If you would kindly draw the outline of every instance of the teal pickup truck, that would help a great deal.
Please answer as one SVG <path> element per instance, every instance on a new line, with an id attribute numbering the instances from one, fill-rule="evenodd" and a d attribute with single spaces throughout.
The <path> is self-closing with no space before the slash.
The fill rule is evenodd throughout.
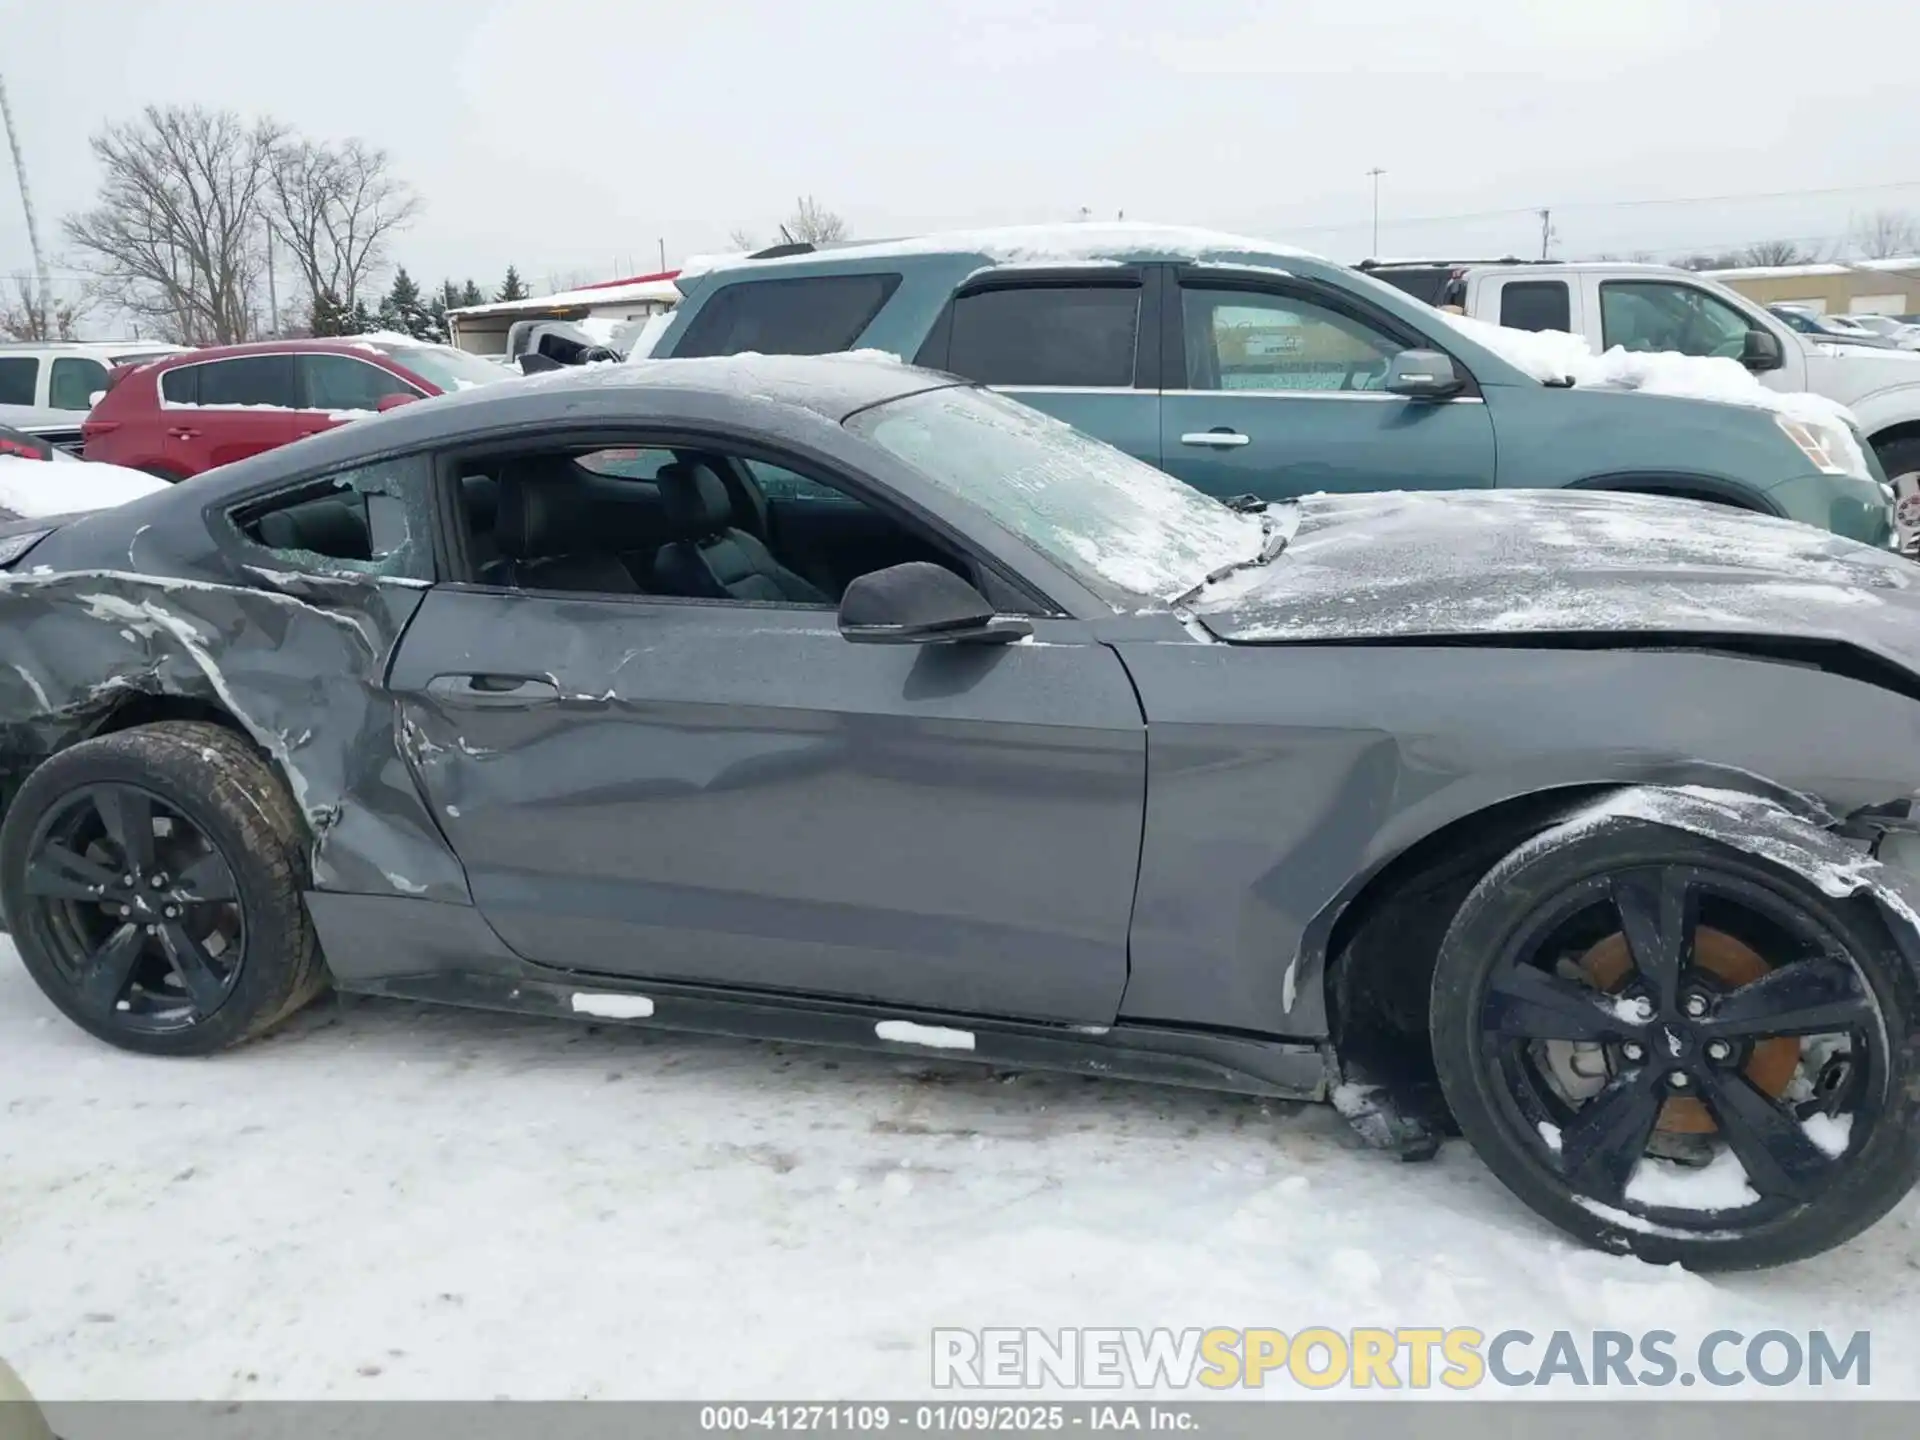
<path id="1" fill-rule="evenodd" d="M 681 276 L 684 300 L 651 349 L 653 358 L 877 349 L 1005 391 L 1216 495 L 1281 499 L 1319 491 L 1582 487 L 1700 499 L 1809 523 L 1879 547 L 1893 543 L 1891 492 L 1877 463 L 1844 419 L 1775 410 L 1757 385 L 1752 405 L 1542 380 L 1439 311 L 1357 270 L 1259 240 L 1174 227 L 1084 225 L 969 233 L 820 249 L 794 245 Z"/>

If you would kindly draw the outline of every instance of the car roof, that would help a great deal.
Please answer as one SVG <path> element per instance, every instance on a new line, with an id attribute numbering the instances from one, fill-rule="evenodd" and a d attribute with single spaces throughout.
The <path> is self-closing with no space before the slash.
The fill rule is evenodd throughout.
<path id="1" fill-rule="evenodd" d="M 97 356 L 109 356 L 128 353 L 188 352 L 182 347 L 160 340 L 81 341 L 0 340 L 0 354 L 27 352 Z"/>
<path id="2" fill-rule="evenodd" d="M 919 236 L 863 242 L 843 242 L 799 252 L 783 246 L 759 255 L 717 257 L 682 273 L 687 283 L 715 272 L 800 267 L 916 256 L 977 256 L 998 264 L 1037 264 L 1094 260 L 1201 259 L 1216 256 L 1252 256 L 1331 263 L 1319 255 L 1278 241 L 1189 226 L 1120 222 L 1081 222 L 1065 224 L 1003 227 L 931 233 Z"/>
<path id="3" fill-rule="evenodd" d="M 773 435 L 799 419 L 836 425 L 852 413 L 894 398 L 965 383 L 952 376 L 907 365 L 893 356 L 867 351 L 817 356 L 744 355 L 573 366 L 407 404 L 210 471 L 200 478 L 218 477 L 217 494 L 236 492 L 282 476 L 359 463 L 385 453 L 495 439 L 519 429 L 544 427 L 556 423 L 628 425 L 649 420 L 649 400 L 665 410 L 668 422 L 720 407 Z"/>
<path id="4" fill-rule="evenodd" d="M 159 363 L 169 365 L 262 355 L 306 353 L 336 353 L 362 356 L 372 354 L 388 359 L 396 358 L 386 352 L 389 345 L 396 349 L 408 344 L 430 349 L 432 343 L 379 337 L 315 337 L 304 339 L 285 339 L 247 342 L 188 350 L 164 357 Z"/>

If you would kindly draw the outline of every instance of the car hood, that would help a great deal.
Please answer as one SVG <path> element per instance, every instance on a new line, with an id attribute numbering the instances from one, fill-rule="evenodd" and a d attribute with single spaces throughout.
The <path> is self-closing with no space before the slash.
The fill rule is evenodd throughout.
<path id="1" fill-rule="evenodd" d="M 1850 641 L 1920 672 L 1920 564 L 1796 523 L 1688 501 L 1567 491 L 1312 496 L 1276 510 L 1276 519 L 1293 530 L 1284 552 L 1263 566 L 1237 572 L 1195 594 L 1186 607 L 1209 632 L 1231 643 L 1266 643 L 1541 634 L 1621 634 L 1754 635 Z"/>

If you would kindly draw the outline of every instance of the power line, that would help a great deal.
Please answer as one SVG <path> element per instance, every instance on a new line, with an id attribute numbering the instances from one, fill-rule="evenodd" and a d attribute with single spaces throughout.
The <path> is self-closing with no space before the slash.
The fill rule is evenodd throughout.
<path id="1" fill-rule="evenodd" d="M 1556 202 L 1548 206 L 1524 205 L 1482 211 L 1412 217 L 1391 217 L 1395 226 L 1439 224 L 1537 214 L 1544 207 L 1555 211 L 1636 208 L 1666 205 L 1689 205 L 1803 198 L 1920 189 L 1920 180 L 1873 184 L 1765 192 L 1747 192 L 1685 197 L 1647 197 L 1632 199 Z M 1368 221 L 1363 220 L 1318 224 L 1289 224 L 1286 228 L 1292 232 L 1315 233 L 1366 229 Z"/>

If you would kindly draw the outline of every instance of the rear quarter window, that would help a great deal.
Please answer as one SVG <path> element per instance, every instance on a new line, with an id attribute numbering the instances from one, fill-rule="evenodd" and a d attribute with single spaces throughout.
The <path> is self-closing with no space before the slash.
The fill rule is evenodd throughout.
<path id="1" fill-rule="evenodd" d="M 1502 286 L 1499 323 L 1504 327 L 1534 331 L 1571 331 L 1569 286 L 1563 281 L 1511 281 Z"/>
<path id="2" fill-rule="evenodd" d="M 673 353 L 686 359 L 747 353 L 802 355 L 833 353 L 850 349 L 900 283 L 897 273 L 741 281 L 725 285 L 709 297 L 689 324 Z"/>
<path id="3" fill-rule="evenodd" d="M 946 368 L 953 373 L 986 385 L 1124 388 L 1134 383 L 1141 292 L 1138 287 L 1053 286 L 1025 288 L 992 288 L 960 296 L 953 303 L 950 347 Z"/>

